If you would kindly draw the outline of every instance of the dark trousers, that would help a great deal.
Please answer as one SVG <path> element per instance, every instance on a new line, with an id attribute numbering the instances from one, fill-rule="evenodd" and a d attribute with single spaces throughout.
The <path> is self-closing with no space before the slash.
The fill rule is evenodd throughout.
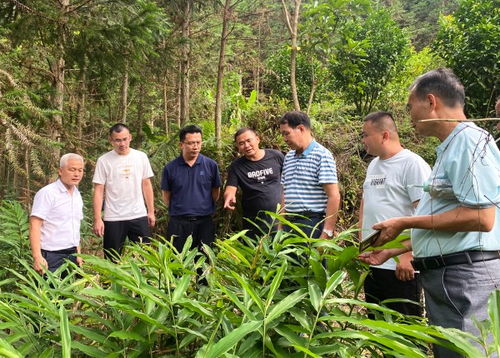
<path id="1" fill-rule="evenodd" d="M 105 257 L 111 259 L 117 254 L 121 254 L 124 244 L 126 238 L 133 242 L 140 242 L 149 243 L 151 234 L 148 223 L 147 217 L 136 218 L 136 219 L 121 221 L 104 221 L 105 226 L 103 244 Z"/>
<path id="2" fill-rule="evenodd" d="M 323 229 L 323 221 L 325 217 L 325 213 L 305 212 L 301 212 L 299 213 L 290 213 L 299 215 L 301 216 L 293 215 L 287 215 L 286 219 L 291 222 L 297 225 L 308 237 L 316 239 L 320 237 Z M 285 227 L 285 231 L 291 232 L 294 230 L 289 227 Z"/>
<path id="3" fill-rule="evenodd" d="M 411 300 L 420 303 L 421 301 L 422 288 L 417 274 L 415 274 L 415 279 L 408 281 L 402 281 L 397 278 L 393 270 L 370 267 L 370 273 L 366 278 L 364 284 L 365 298 L 366 302 L 379 304 L 382 300 L 399 298 Z M 423 312 L 421 305 L 404 302 L 394 302 L 385 304 L 386 306 L 403 314 L 409 315 L 422 316 Z M 374 319 L 373 315 L 369 313 L 369 318 Z"/>
<path id="4" fill-rule="evenodd" d="M 42 256 L 47 262 L 49 272 L 53 272 L 63 264 L 65 260 L 69 260 L 76 264 L 76 258 L 74 255 L 77 251 L 76 247 L 66 249 L 53 251 L 41 250 Z"/>
<path id="5" fill-rule="evenodd" d="M 244 216 L 243 221 L 243 229 L 247 230 L 246 236 L 252 239 L 257 239 L 267 234 L 271 231 L 276 231 L 276 225 L 272 227 L 273 222 L 273 218 L 261 211 L 258 215 L 252 215 Z"/>
<path id="6" fill-rule="evenodd" d="M 183 248 L 186 240 L 191 234 L 192 238 L 192 247 L 201 248 L 202 244 L 212 244 L 215 239 L 215 227 L 212 218 L 209 214 L 208 216 L 171 216 L 168 223 L 167 230 L 167 238 L 169 239 L 173 237 L 173 241 L 174 247 L 180 252 Z"/>

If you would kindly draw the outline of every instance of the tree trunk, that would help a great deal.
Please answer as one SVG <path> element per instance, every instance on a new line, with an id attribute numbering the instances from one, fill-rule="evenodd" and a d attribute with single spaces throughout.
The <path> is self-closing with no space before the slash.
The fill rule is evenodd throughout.
<path id="1" fill-rule="evenodd" d="M 125 66 L 124 74 L 123 75 L 121 91 L 120 104 L 120 108 L 119 113 L 121 114 L 119 120 L 122 124 L 127 122 L 128 100 L 129 79 L 128 62 Z"/>
<path id="2" fill-rule="evenodd" d="M 77 102 L 77 132 L 78 130 L 77 136 L 81 144 L 83 137 L 83 129 L 86 124 L 86 101 L 87 97 L 86 84 L 86 73 L 87 69 L 85 64 L 82 69 L 81 67 L 80 73 L 79 94 L 79 98 Z"/>
<path id="3" fill-rule="evenodd" d="M 228 23 L 230 15 L 230 10 L 231 0 L 225 0 L 223 11 L 222 28 L 221 36 L 220 41 L 220 47 L 218 67 L 217 82 L 216 94 L 215 113 L 216 144 L 218 149 L 222 148 L 221 147 L 221 137 L 222 115 L 222 101 L 223 85 L 225 62 L 225 52 L 228 34 Z"/>
<path id="4" fill-rule="evenodd" d="M 168 73 L 166 73 L 163 80 L 163 121 L 165 128 L 165 132 L 168 137 L 169 134 L 169 128 L 168 107 Z"/>
<path id="5" fill-rule="evenodd" d="M 294 9 L 292 14 L 289 13 L 285 0 L 281 0 L 285 19 L 291 38 L 291 46 L 290 69 L 290 80 L 292 95 L 292 99 L 294 104 L 294 108 L 296 111 L 300 111 L 300 105 L 298 99 L 297 87 L 296 82 L 296 63 L 298 48 L 297 44 L 298 28 L 298 22 L 301 0 L 295 0 L 295 4 Z"/>
<path id="6" fill-rule="evenodd" d="M 181 77 L 180 90 L 180 126 L 182 126 L 189 121 L 189 111 L 190 85 L 189 81 L 190 69 L 190 21 L 192 0 L 186 0 L 184 4 L 184 10 L 182 22 L 182 37 L 184 41 L 184 44 L 181 51 L 181 63 L 180 61 L 181 68 L 180 73 Z"/>
<path id="7" fill-rule="evenodd" d="M 64 57 L 66 37 L 66 18 L 69 5 L 69 0 L 59 0 L 60 14 L 61 14 L 58 25 L 58 42 L 56 45 L 56 52 L 54 56 L 54 60 L 50 63 L 50 68 L 52 75 L 53 94 L 51 99 L 53 108 L 58 112 L 53 115 L 53 126 L 50 128 L 52 141 L 61 142 L 61 133 L 63 121 L 64 99 L 64 95 L 65 79 L 64 75 L 65 65 L 65 61 Z M 60 148 L 54 148 L 52 161 L 56 167 L 60 156 Z"/>

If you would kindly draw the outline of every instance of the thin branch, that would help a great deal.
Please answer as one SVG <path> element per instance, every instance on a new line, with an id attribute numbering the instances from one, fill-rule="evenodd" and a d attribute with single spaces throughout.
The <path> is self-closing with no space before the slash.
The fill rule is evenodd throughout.
<path id="1" fill-rule="evenodd" d="M 436 118 L 434 119 L 425 119 L 417 121 L 418 122 L 439 122 L 437 121 L 446 122 L 471 122 L 490 121 L 500 121 L 500 118 L 488 118 L 468 119 L 448 119 L 440 118 Z"/>

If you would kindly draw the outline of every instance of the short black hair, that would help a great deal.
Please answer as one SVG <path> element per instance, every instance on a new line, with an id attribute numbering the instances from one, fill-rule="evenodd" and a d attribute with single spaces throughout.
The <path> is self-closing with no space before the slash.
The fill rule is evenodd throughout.
<path id="1" fill-rule="evenodd" d="M 397 132 L 397 127 L 393 116 L 391 112 L 381 111 L 373 112 L 367 115 L 364 119 L 365 122 L 371 122 L 374 126 L 380 130 L 388 130 Z"/>
<path id="2" fill-rule="evenodd" d="M 183 142 L 185 138 L 188 133 L 192 134 L 194 133 L 198 133 L 202 134 L 202 131 L 200 127 L 196 125 L 187 125 L 180 130 L 179 134 L 179 138 L 180 142 Z"/>
<path id="3" fill-rule="evenodd" d="M 258 136 L 257 132 L 253 129 L 248 127 L 244 127 L 237 130 L 234 135 L 234 141 L 236 141 L 237 137 L 238 137 L 242 134 L 248 131 L 254 132 L 253 133 L 257 136 Z"/>
<path id="4" fill-rule="evenodd" d="M 291 111 L 286 113 L 281 117 L 281 118 L 279 122 L 281 124 L 288 124 L 289 127 L 294 128 L 295 128 L 300 125 L 305 125 L 303 126 L 309 129 L 311 128 L 311 122 L 309 118 L 305 113 L 298 111 Z"/>
<path id="5" fill-rule="evenodd" d="M 128 126 L 122 123 L 115 123 L 109 130 L 109 136 L 111 137 L 113 133 L 119 133 L 123 131 L 125 128 L 130 134 L 130 130 Z"/>
<path id="6" fill-rule="evenodd" d="M 454 74 L 452 70 L 447 68 L 437 68 L 439 69 L 432 70 L 418 77 L 410 87 L 410 89 L 421 101 L 429 94 L 433 94 L 441 99 L 446 106 L 450 107 L 454 107 L 458 105 L 463 108 L 465 104 L 465 93 L 464 88 L 458 77 Z"/>

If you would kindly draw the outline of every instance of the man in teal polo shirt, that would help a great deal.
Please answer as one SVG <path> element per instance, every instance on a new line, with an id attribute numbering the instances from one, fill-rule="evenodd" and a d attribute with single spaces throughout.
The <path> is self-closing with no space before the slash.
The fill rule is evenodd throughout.
<path id="1" fill-rule="evenodd" d="M 395 238 L 405 229 L 413 228 L 411 239 L 406 245 L 413 248 L 414 257 L 413 266 L 419 271 L 425 294 L 426 310 L 431 324 L 460 329 L 478 335 L 474 320 L 487 320 L 487 301 L 491 292 L 500 288 L 500 218 L 498 206 L 500 199 L 500 154 L 491 135 L 467 120 L 464 111 L 465 94 L 463 86 L 451 70 L 441 68 L 422 75 L 412 85 L 408 103 L 410 115 L 417 132 L 422 135 L 437 137 L 442 143 L 436 148 L 437 158 L 428 182 L 429 188 L 422 198 L 414 216 L 394 218 L 375 224 L 372 229 L 381 230 L 377 244 L 382 244 Z M 387 249 L 361 255 L 362 260 L 371 264 L 380 264 L 388 258 L 402 253 L 406 249 Z M 435 358 L 462 356 L 439 346 L 434 346 Z"/>
<path id="2" fill-rule="evenodd" d="M 213 243 L 215 236 L 215 228 L 212 219 L 215 209 L 215 203 L 219 198 L 221 182 L 218 167 L 216 162 L 200 153 L 202 145 L 202 131 L 197 125 L 190 125 L 181 129 L 179 136 L 180 141 L 181 155 L 166 165 L 163 171 L 161 186 L 164 201 L 169 209 L 169 220 L 167 228 L 167 238 L 174 237 L 174 246 L 181 251 L 188 236 L 192 235 L 193 246 L 200 247 L 203 243 L 208 244 Z"/>
<path id="3" fill-rule="evenodd" d="M 284 189 L 284 205 L 286 213 L 296 214 L 290 215 L 286 218 L 295 223 L 301 224 L 304 232 L 314 238 L 332 238 L 338 213 L 340 200 L 335 161 L 330 151 L 315 141 L 311 132 L 311 123 L 309 117 L 304 113 L 296 111 L 284 113 L 280 121 L 280 132 L 291 149 L 285 157 L 281 181 Z"/>

